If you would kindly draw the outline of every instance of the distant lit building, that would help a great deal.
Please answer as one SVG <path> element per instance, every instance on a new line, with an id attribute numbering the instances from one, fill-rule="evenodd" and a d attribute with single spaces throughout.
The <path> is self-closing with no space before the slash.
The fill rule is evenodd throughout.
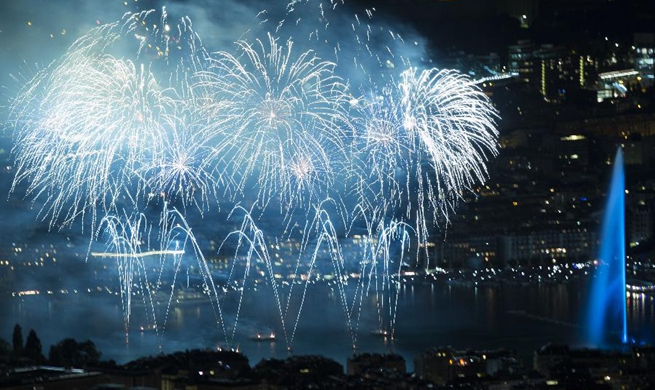
<path id="1" fill-rule="evenodd" d="M 651 206 L 644 203 L 629 207 L 627 220 L 628 226 L 628 237 L 630 245 L 633 246 L 639 245 L 639 243 L 647 241 L 653 237 L 653 210 Z"/>
<path id="2" fill-rule="evenodd" d="M 534 54 L 535 46 L 530 40 L 521 40 L 516 45 L 512 45 L 508 47 L 509 60 L 508 67 L 510 72 L 517 73 L 520 80 L 528 84 L 536 83 L 536 75 L 534 71 Z"/>
<path id="3" fill-rule="evenodd" d="M 564 47 L 547 44 L 536 46 L 528 40 L 523 40 L 508 48 L 509 61 L 508 65 L 509 71 L 517 73 L 519 79 L 527 84 L 531 90 L 538 92 L 548 101 L 559 101 L 566 100 L 572 92 L 586 88 L 590 79 L 594 79 L 596 71 L 596 62 L 592 57 L 584 55 Z"/>
<path id="4" fill-rule="evenodd" d="M 633 347 L 632 352 L 633 359 L 634 359 L 637 366 L 641 368 L 655 370 L 655 347 L 651 346 L 644 346 L 640 347 Z"/>
<path id="5" fill-rule="evenodd" d="M 634 35 L 633 55 L 635 70 L 638 72 L 641 79 L 639 80 L 644 88 L 651 86 L 655 83 L 655 33 L 639 33 Z"/>
<path id="6" fill-rule="evenodd" d="M 414 363 L 416 376 L 430 381 L 436 384 L 443 385 L 450 381 L 454 378 L 456 371 L 454 356 L 455 351 L 448 347 L 440 347 L 426 350 L 416 357 Z"/>
<path id="7" fill-rule="evenodd" d="M 629 136 L 627 141 L 622 143 L 622 147 L 624 154 L 624 163 L 627 165 L 649 167 L 653 166 L 655 163 L 655 137 L 649 137 L 643 138 L 638 136 L 633 139 Z"/>
<path id="8" fill-rule="evenodd" d="M 538 89 L 545 99 L 551 101 L 558 101 L 565 100 L 567 93 L 585 86 L 586 80 L 585 73 L 589 71 L 585 66 L 586 61 L 585 57 L 580 55 L 573 51 L 560 46 L 548 45 L 542 45 L 534 52 L 534 61 L 538 67 L 536 71 L 539 79 Z"/>
<path id="9" fill-rule="evenodd" d="M 570 352 L 568 345 L 558 345 L 548 344 L 533 352 L 533 366 L 535 370 L 547 376 L 550 376 L 550 372 L 552 368 L 568 359 Z"/>
<path id="10" fill-rule="evenodd" d="M 425 350 L 414 359 L 415 372 L 417 376 L 439 385 L 443 385 L 454 380 L 468 377 L 481 378 L 496 374 L 501 371 L 518 373 L 523 371 L 523 367 L 518 361 L 515 352 L 507 350 L 496 350 L 492 351 L 476 350 L 457 351 L 449 347 L 436 347 Z"/>
<path id="11" fill-rule="evenodd" d="M 589 139 L 585 136 L 580 134 L 562 135 L 553 134 L 544 137 L 543 150 L 557 157 L 558 160 L 577 164 L 583 166 L 587 166 L 589 162 L 589 150 L 590 144 Z"/>
<path id="12" fill-rule="evenodd" d="M 631 136 L 638 135 L 643 138 L 655 136 L 655 114 L 649 113 L 629 114 L 591 117 L 580 120 L 562 122 L 558 125 L 561 131 L 571 134 L 578 134 L 600 136 L 627 139 Z"/>
<path id="13" fill-rule="evenodd" d="M 518 358 L 516 352 L 504 349 L 483 352 L 483 356 L 486 363 L 486 372 L 490 375 L 496 375 L 501 372 L 504 372 L 512 374 L 519 374 L 525 372 L 525 368 Z"/>
<path id="14" fill-rule="evenodd" d="M 494 234 L 477 234 L 475 235 L 467 234 L 461 235 L 450 235 L 447 240 L 443 241 L 441 247 L 438 251 L 441 255 L 440 265 L 450 269 L 465 268 L 478 269 L 492 264 L 496 264 L 497 258 L 497 236 Z"/>
<path id="15" fill-rule="evenodd" d="M 597 247 L 597 233 L 584 228 L 576 229 L 550 230 L 515 233 L 499 236 L 499 260 L 505 263 L 512 261 L 520 263 L 525 262 L 561 260 L 589 259 L 595 255 Z"/>
<path id="16" fill-rule="evenodd" d="M 602 102 L 606 100 L 619 99 L 625 98 L 630 91 L 640 88 L 641 77 L 639 72 L 631 68 L 623 69 L 599 73 L 596 85 L 597 102 Z"/>

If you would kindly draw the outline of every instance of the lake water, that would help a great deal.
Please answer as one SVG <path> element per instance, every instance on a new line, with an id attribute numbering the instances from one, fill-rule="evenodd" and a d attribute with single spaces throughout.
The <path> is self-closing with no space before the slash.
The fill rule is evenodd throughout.
<path id="1" fill-rule="evenodd" d="M 355 333 L 358 352 L 380 352 L 393 351 L 405 356 L 410 370 L 413 366 L 413 358 L 427 347 L 449 345 L 456 348 L 492 349 L 504 347 L 516 350 L 526 365 L 531 366 L 532 351 L 549 342 L 580 345 L 587 289 L 583 282 L 553 285 L 507 286 L 476 288 L 438 284 L 402 287 L 398 298 L 395 338 L 392 342 L 370 332 L 379 328 L 377 302 L 373 296 L 365 297 L 361 306 L 361 317 Z M 93 340 L 105 358 L 122 363 L 141 356 L 187 349 L 226 346 L 226 339 L 209 304 L 197 303 L 171 307 L 162 337 L 158 337 L 153 330 L 139 331 L 140 325 L 148 325 L 143 307 L 134 307 L 127 343 L 119 297 L 79 295 L 6 298 L 0 304 L 0 337 L 10 341 L 14 324 L 20 323 L 24 336 L 34 327 L 42 342 L 46 356 L 50 345 L 66 337 Z M 344 364 L 353 351 L 353 339 L 348 331 L 340 296 L 326 286 L 310 285 L 292 344 L 292 354 L 321 354 Z M 278 310 L 271 292 L 265 288 L 257 292 L 247 292 L 242 303 L 237 329 L 231 345 L 249 357 L 252 366 L 263 358 L 288 356 Z M 628 299 L 629 331 L 639 340 L 652 341 L 655 322 L 655 302 L 651 296 L 642 295 Z M 237 293 L 227 300 L 224 316 L 230 339 L 237 306 Z M 275 331 L 277 342 L 255 342 L 248 338 L 260 331 Z M 287 335 L 291 336 L 297 310 L 292 304 L 287 322 Z M 297 305 L 301 296 L 299 287 L 294 293 L 292 301 Z M 161 331 L 163 312 L 157 316 Z"/>

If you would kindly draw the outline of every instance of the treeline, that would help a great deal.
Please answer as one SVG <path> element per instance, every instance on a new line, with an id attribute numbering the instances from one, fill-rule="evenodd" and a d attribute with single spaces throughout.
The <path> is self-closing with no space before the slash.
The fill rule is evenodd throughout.
<path id="1" fill-rule="evenodd" d="M 42 344 L 35 330 L 31 328 L 26 339 L 24 339 L 22 329 L 20 325 L 16 324 L 13 331 L 11 344 L 4 339 L 0 338 L 0 359 L 12 365 L 23 365 L 30 364 L 39 365 L 46 364 L 63 367 L 84 367 L 97 364 L 100 360 L 101 353 L 96 348 L 95 344 L 90 340 L 79 342 L 72 338 L 66 338 L 51 346 L 47 357 L 43 354 L 43 350 Z"/>

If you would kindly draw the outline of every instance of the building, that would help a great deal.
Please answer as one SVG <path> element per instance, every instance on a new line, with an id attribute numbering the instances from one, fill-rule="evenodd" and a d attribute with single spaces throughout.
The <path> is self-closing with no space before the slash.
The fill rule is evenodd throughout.
<path id="1" fill-rule="evenodd" d="M 528 86 L 529 90 L 539 92 L 547 102 L 560 102 L 566 100 L 577 100 L 576 92 L 584 89 L 595 80 L 597 61 L 591 57 L 565 47 L 546 44 L 535 46 L 530 40 L 521 40 L 516 44 L 508 47 L 509 60 L 508 65 L 509 71 L 518 74 L 518 78 Z"/>
<path id="2" fill-rule="evenodd" d="M 552 368 L 567 359 L 570 352 L 569 346 L 563 345 L 558 345 L 548 344 L 533 353 L 533 365 L 534 369 L 544 375 L 549 376 Z"/>
<path id="3" fill-rule="evenodd" d="M 595 256 L 597 248 L 597 233 L 586 228 L 571 228 L 560 230 L 538 230 L 527 232 L 501 235 L 499 239 L 499 260 L 504 263 L 511 262 L 522 263 L 528 261 L 546 262 L 562 260 L 568 261 L 580 259 L 588 259 Z"/>
<path id="4" fill-rule="evenodd" d="M 634 35 L 634 43 L 632 48 L 632 52 L 635 70 L 638 72 L 641 79 L 639 80 L 644 88 L 652 86 L 655 82 L 655 33 L 638 33 Z"/>
<path id="5" fill-rule="evenodd" d="M 517 73 L 520 80 L 528 84 L 533 84 L 537 82 L 536 76 L 534 73 L 534 54 L 535 46 L 530 40 L 520 40 L 517 44 L 509 46 L 508 51 L 509 59 L 508 68 L 511 73 Z"/>
<path id="6" fill-rule="evenodd" d="M 636 246 L 640 243 L 649 240 L 653 237 L 653 209 L 651 205 L 644 202 L 640 202 L 635 205 L 629 207 L 627 219 L 628 227 L 628 239 L 631 246 Z"/>
<path id="7" fill-rule="evenodd" d="M 438 264 L 449 269 L 467 268 L 472 269 L 484 268 L 497 263 L 498 240 L 496 234 L 455 234 L 447 237 L 449 239 L 440 242 L 440 250 L 437 251 L 441 257 Z"/>
<path id="8" fill-rule="evenodd" d="M 456 373 L 454 355 L 455 351 L 449 347 L 435 347 L 424 351 L 414 359 L 415 373 L 419 377 L 439 385 L 444 385 L 449 382 L 454 378 Z"/>
<path id="9" fill-rule="evenodd" d="M 362 353 L 364 354 L 356 354 L 347 359 L 347 374 L 353 376 L 360 376 L 365 375 L 367 371 L 391 370 L 403 374 L 406 372 L 406 367 L 404 358 L 400 355 L 394 354 Z"/>
<path id="10" fill-rule="evenodd" d="M 655 136 L 655 114 L 649 113 L 627 113 L 620 115 L 590 117 L 579 120 L 566 121 L 559 124 L 558 131 L 568 134 L 572 134 L 593 135 L 599 137 L 617 138 L 627 140 L 631 136 L 637 135 L 643 138 Z"/>
<path id="11" fill-rule="evenodd" d="M 464 351 L 457 351 L 449 347 L 436 347 L 425 350 L 415 358 L 415 372 L 418 377 L 442 386 L 453 381 L 465 381 L 469 378 L 486 378 L 486 380 L 499 373 L 508 373 L 523 374 L 524 369 L 518 360 L 515 352 L 507 350 L 481 351 L 468 350 Z"/>

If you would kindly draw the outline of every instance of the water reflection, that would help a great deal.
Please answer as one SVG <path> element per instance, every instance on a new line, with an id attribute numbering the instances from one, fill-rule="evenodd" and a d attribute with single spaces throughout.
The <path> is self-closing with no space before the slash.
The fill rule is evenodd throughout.
<path id="1" fill-rule="evenodd" d="M 576 327 L 583 321 L 579 314 L 586 308 L 585 285 L 570 283 L 558 285 L 508 286 L 468 288 L 447 285 L 403 286 L 399 294 L 395 340 L 370 333 L 380 324 L 379 307 L 388 312 L 388 302 L 382 302 L 372 293 L 364 298 L 357 327 L 356 342 L 358 351 L 381 352 L 392 350 L 405 356 L 410 366 L 414 356 L 428 346 L 448 345 L 458 348 L 490 349 L 503 347 L 514 348 L 528 363 L 533 350 L 548 342 L 579 344 L 581 333 Z M 19 323 L 26 329 L 34 328 L 40 336 L 46 353 L 48 346 L 66 337 L 94 340 L 104 357 L 124 362 L 142 355 L 196 348 L 215 348 L 219 346 L 237 348 L 248 356 L 253 364 L 266 357 L 284 357 L 288 355 L 277 311 L 271 294 L 262 291 L 246 293 L 233 345 L 226 345 L 210 305 L 197 303 L 172 307 L 165 325 L 160 330 L 146 329 L 140 332 L 139 325 L 148 322 L 142 310 L 134 310 L 129 345 L 124 344 L 124 331 L 119 300 L 114 297 L 35 297 L 13 298 L 0 303 L 0 337 L 9 339 L 14 324 Z M 321 354 L 343 363 L 352 353 L 352 340 L 349 336 L 341 301 L 328 287 L 312 286 L 307 295 L 293 347 L 293 354 Z M 635 293 L 628 298 L 628 316 L 631 333 L 639 339 L 650 339 L 655 318 L 653 297 Z M 249 337 L 259 331 L 273 331 L 279 338 L 274 342 L 253 342 Z M 234 317 L 226 311 L 230 333 L 234 326 Z M 289 313 L 293 313 L 298 302 L 291 302 Z M 163 318 L 164 313 L 157 313 L 157 319 Z M 232 304 L 227 296 L 226 307 Z"/>

